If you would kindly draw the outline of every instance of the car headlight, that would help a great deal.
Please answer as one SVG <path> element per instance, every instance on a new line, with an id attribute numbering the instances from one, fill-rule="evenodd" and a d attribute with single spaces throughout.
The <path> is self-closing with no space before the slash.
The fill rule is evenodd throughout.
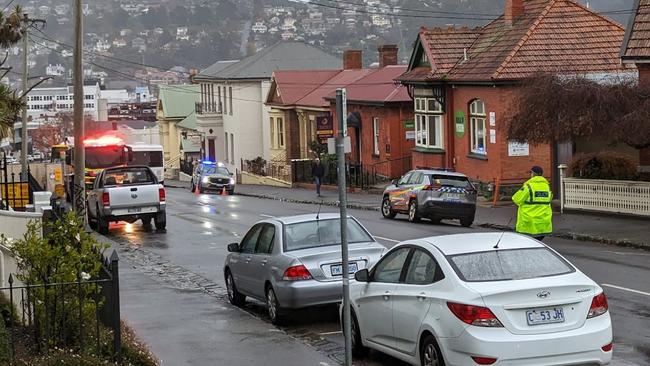
<path id="1" fill-rule="evenodd" d="M 230 178 L 229 183 L 230 181 L 230 185 L 234 185 L 235 183 L 235 179 L 234 178 Z"/>
<path id="2" fill-rule="evenodd" d="M 202 183 L 207 183 L 209 182 L 209 178 L 207 177 L 203 177 L 202 179 Z"/>

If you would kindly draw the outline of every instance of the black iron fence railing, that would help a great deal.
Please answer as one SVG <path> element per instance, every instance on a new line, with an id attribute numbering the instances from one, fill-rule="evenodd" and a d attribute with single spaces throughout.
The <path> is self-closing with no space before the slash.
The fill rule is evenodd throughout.
<path id="1" fill-rule="evenodd" d="M 181 159 L 180 162 L 180 171 L 188 175 L 192 175 L 193 173 L 194 166 L 193 161 L 190 161 Z"/>
<path id="2" fill-rule="evenodd" d="M 33 352 L 47 355 L 52 348 L 78 350 L 83 353 L 90 349 L 95 352 L 112 354 L 115 361 L 119 363 L 122 358 L 122 350 L 120 320 L 119 277 L 119 261 L 117 255 L 114 251 L 109 260 L 102 257 L 102 265 L 98 278 L 84 278 L 86 274 L 78 273 L 76 281 L 66 282 L 48 282 L 46 277 L 42 283 L 33 284 L 15 285 L 16 281 L 13 274 L 8 278 L 9 286 L 0 288 L 14 306 L 9 306 L 9 314 L 2 314 L 8 326 L 12 365 L 15 362 L 17 345 L 24 345 L 26 339 L 32 338 Z"/>

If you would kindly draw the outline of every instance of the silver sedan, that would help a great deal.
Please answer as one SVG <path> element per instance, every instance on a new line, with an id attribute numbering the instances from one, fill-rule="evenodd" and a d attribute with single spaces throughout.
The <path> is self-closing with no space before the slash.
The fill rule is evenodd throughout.
<path id="1" fill-rule="evenodd" d="M 224 273 L 230 303 L 239 306 L 243 304 L 247 296 L 266 302 L 270 318 L 274 324 L 280 323 L 287 310 L 341 302 L 342 295 L 342 263 L 340 231 L 340 214 L 310 214 L 295 216 L 274 218 L 258 222 L 250 229 L 241 242 L 228 245 L 229 254 L 225 260 Z M 350 274 L 362 269 L 371 267 L 381 256 L 385 249 L 381 244 L 377 243 L 364 227 L 353 217 L 348 216 L 348 231 Z"/>

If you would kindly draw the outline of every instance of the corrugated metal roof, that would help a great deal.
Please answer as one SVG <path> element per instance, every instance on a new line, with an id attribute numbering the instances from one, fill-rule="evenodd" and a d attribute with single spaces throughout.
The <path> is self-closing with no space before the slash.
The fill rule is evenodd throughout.
<path id="1" fill-rule="evenodd" d="M 407 88 L 400 84 L 396 84 L 394 80 L 406 71 L 407 65 L 391 65 L 382 68 L 374 69 L 366 76 L 356 81 L 351 83 L 346 87 L 347 91 L 347 98 L 348 102 L 360 101 L 385 103 L 396 102 L 409 102 L 412 100 L 408 93 Z"/>
<path id="2" fill-rule="evenodd" d="M 182 149 L 184 153 L 193 153 L 200 152 L 200 145 L 193 143 L 191 140 L 182 138 L 184 139 L 181 139 L 181 151 Z"/>
<path id="3" fill-rule="evenodd" d="M 197 122 L 196 113 L 193 111 L 192 113 L 187 116 L 187 117 L 177 124 L 177 127 L 184 128 L 184 129 L 197 130 Z"/>
<path id="4" fill-rule="evenodd" d="M 270 104 L 289 105 L 295 105 L 301 99 L 319 87 L 337 74 L 342 70 L 312 70 L 286 71 L 280 70 L 273 73 L 273 79 L 275 83 L 276 95 L 269 99 Z"/>
<path id="5" fill-rule="evenodd" d="M 230 65 L 209 76 L 209 79 L 220 80 L 261 79 L 270 79 L 274 71 L 281 70 L 335 69 L 340 68 L 342 64 L 342 60 L 319 49 L 301 42 L 279 42 L 272 46 L 262 50 L 240 61 Z"/>
<path id="6" fill-rule="evenodd" d="M 191 85 L 160 85 L 159 96 L 159 101 L 158 105 L 162 107 L 163 116 L 166 118 L 184 118 L 194 111 L 196 102 L 200 101 L 200 92 L 199 85 L 195 84 Z"/>

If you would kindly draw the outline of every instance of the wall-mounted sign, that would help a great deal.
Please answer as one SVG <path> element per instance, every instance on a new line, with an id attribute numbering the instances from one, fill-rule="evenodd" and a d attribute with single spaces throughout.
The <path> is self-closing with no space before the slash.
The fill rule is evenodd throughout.
<path id="1" fill-rule="evenodd" d="M 327 139 L 334 136 L 333 124 L 333 120 L 331 116 L 316 116 L 316 133 L 319 141 L 323 144 L 327 143 Z"/>
<path id="2" fill-rule="evenodd" d="M 465 112 L 462 110 L 457 110 L 454 114 L 455 128 L 455 132 L 457 137 L 461 138 L 464 136 L 465 132 Z"/>
<path id="3" fill-rule="evenodd" d="M 495 112 L 489 112 L 489 122 L 490 126 L 496 126 L 496 116 Z"/>
<path id="4" fill-rule="evenodd" d="M 405 139 L 408 140 L 415 140 L 415 131 L 406 131 L 405 134 Z"/>
<path id="5" fill-rule="evenodd" d="M 519 156 L 528 156 L 529 154 L 529 144 L 525 142 L 522 142 L 511 140 L 509 141 L 508 142 L 508 156 L 514 157 Z"/>
<path id="6" fill-rule="evenodd" d="M 408 130 L 411 130 L 415 128 L 415 121 L 413 120 L 404 120 L 403 123 L 404 128 Z"/>
<path id="7" fill-rule="evenodd" d="M 489 137 L 491 145 L 496 143 L 496 130 L 494 129 L 490 129 L 489 132 Z"/>

